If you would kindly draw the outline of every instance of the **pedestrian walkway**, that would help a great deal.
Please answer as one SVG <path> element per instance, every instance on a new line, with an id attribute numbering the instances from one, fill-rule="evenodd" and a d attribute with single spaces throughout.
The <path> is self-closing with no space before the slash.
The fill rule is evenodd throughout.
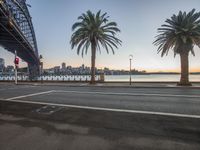
<path id="1" fill-rule="evenodd" d="M 177 82 L 134 82 L 130 84 L 129 82 L 109 82 L 97 83 L 93 85 L 92 85 L 88 82 L 65 82 L 59 81 L 47 82 L 49 81 L 42 82 L 36 81 L 38 82 L 18 82 L 19 85 L 41 85 L 39 86 L 44 85 L 42 86 L 49 85 L 47 86 L 51 85 L 56 86 L 54 85 L 61 86 L 70 86 L 74 87 L 79 86 L 77 87 L 84 86 L 89 86 L 94 87 L 92 86 L 99 87 L 118 87 L 135 88 L 149 88 L 147 87 L 156 88 L 200 88 L 200 82 L 194 82 L 193 81 L 192 86 L 177 86 Z M 0 82 L 0 84 L 14 84 L 14 82 Z"/>

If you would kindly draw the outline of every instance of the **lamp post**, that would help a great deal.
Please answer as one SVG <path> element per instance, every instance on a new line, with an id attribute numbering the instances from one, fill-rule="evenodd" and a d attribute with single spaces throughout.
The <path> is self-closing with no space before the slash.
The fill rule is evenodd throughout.
<path id="1" fill-rule="evenodd" d="M 132 64 L 133 55 L 129 55 L 130 65 L 130 86 L 132 82 L 132 75 L 131 77 L 132 72 L 131 74 L 132 70 L 131 68 Z"/>
<path id="2" fill-rule="evenodd" d="M 40 71 L 41 83 L 43 83 L 43 63 L 42 59 L 43 61 L 43 56 L 41 55 L 39 56 L 40 62 Z"/>

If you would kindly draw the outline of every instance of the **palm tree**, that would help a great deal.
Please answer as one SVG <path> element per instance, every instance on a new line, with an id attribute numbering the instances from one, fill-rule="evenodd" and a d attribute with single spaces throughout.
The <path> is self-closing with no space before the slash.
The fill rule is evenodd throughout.
<path id="1" fill-rule="evenodd" d="M 88 10 L 87 12 L 78 17 L 78 22 L 74 23 L 72 27 L 72 31 L 74 31 L 71 37 L 71 42 L 72 49 L 77 46 L 77 54 L 79 55 L 81 51 L 82 56 L 82 58 L 84 54 L 87 54 L 89 48 L 91 48 L 91 84 L 95 84 L 95 65 L 96 53 L 97 49 L 100 53 L 101 51 L 101 47 L 106 49 L 107 53 L 109 53 L 109 49 L 111 49 L 114 55 L 114 48 L 112 47 L 118 48 L 118 45 L 121 45 L 121 39 L 120 41 L 117 37 L 116 39 L 116 33 L 121 31 L 117 28 L 117 23 L 113 22 L 109 22 L 108 19 L 107 13 L 105 13 L 101 14 L 101 11 L 99 11 L 95 14 Z"/>
<path id="2" fill-rule="evenodd" d="M 190 85 L 192 84 L 189 81 L 189 64 L 188 60 L 190 51 L 195 57 L 194 48 L 194 46 L 198 46 L 200 49 L 200 12 L 195 12 L 195 9 L 194 9 L 188 13 L 180 11 L 177 15 L 173 15 L 170 20 L 169 18 L 164 22 L 168 23 L 161 26 L 163 27 L 159 28 L 158 27 L 158 31 L 159 35 L 156 36 L 156 40 L 154 42 L 155 45 L 158 46 L 158 53 L 161 52 L 161 56 L 167 55 L 171 48 L 174 52 L 174 56 L 176 56 L 176 54 L 180 54 L 181 66 L 181 75 L 180 82 L 177 84 L 185 86 Z"/>

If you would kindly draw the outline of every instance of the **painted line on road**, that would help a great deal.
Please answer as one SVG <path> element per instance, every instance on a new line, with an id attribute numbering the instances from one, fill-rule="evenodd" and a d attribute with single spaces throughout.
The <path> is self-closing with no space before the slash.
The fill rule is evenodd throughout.
<path id="1" fill-rule="evenodd" d="M 85 92 L 81 91 L 72 91 L 58 90 L 54 90 L 54 92 L 59 93 L 68 93 L 83 94 L 91 94 L 106 95 L 117 95 L 132 96 L 150 96 L 165 97 L 176 97 L 191 98 L 200 98 L 200 95 L 177 95 L 173 94 L 175 95 L 171 94 L 153 94 L 137 93 L 122 93 L 106 92 L 93 92 L 83 91 Z"/>
<path id="2" fill-rule="evenodd" d="M 33 104 L 42 105 L 57 106 L 62 107 L 75 108 L 80 109 L 95 110 L 104 111 L 115 112 L 130 113 L 137 114 L 154 115 L 162 116 L 175 117 L 185 118 L 200 119 L 200 115 L 194 115 L 184 114 L 172 113 L 160 112 L 148 111 L 136 110 L 120 109 L 111 108 L 97 107 L 86 106 L 74 105 L 61 104 L 55 103 L 40 102 L 28 101 L 19 100 L 7 99 L 0 99 L 0 101 L 4 101 L 11 102 L 20 103 Z M 51 93 L 50 90 L 49 93 Z"/>
<path id="3" fill-rule="evenodd" d="M 36 93 L 24 95 L 10 98 L 5 99 L 7 100 L 14 100 L 23 98 L 35 96 L 39 95 L 48 94 L 54 92 L 54 90 L 50 90 L 52 91 L 48 91 Z"/>

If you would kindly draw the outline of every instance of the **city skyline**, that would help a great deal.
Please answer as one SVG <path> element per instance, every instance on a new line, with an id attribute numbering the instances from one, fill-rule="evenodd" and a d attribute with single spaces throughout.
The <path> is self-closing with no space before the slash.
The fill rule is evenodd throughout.
<path id="1" fill-rule="evenodd" d="M 138 1 L 134 0 L 127 0 L 126 2 L 119 0 L 115 1 L 111 0 L 108 2 L 104 0 L 97 2 L 90 0 L 83 1 L 79 0 L 71 1 L 73 0 L 62 0 L 58 3 L 54 1 L 45 0 L 39 3 L 38 0 L 33 1 L 31 0 L 26 1 L 31 5 L 30 11 L 32 15 L 35 30 L 39 49 L 39 53 L 43 55 L 44 59 L 44 68 L 50 68 L 54 66 L 60 65 L 60 61 L 75 67 L 79 66 L 83 64 L 90 66 L 90 53 L 82 58 L 81 56 L 77 56 L 76 50 L 72 50 L 69 42 L 72 34 L 71 27 L 74 22 L 76 22 L 78 16 L 90 9 L 95 12 L 101 9 L 103 12 L 107 12 L 110 17 L 110 20 L 117 22 L 119 27 L 122 31 L 119 35 L 120 39 L 123 41 L 122 46 L 115 50 L 116 54 L 114 55 L 111 54 L 107 55 L 105 50 L 102 50 L 102 54 L 97 54 L 96 66 L 100 69 L 106 67 L 113 69 L 121 69 L 128 70 L 129 66 L 129 54 L 133 54 L 133 68 L 140 70 L 145 70 L 149 72 L 166 71 L 180 71 L 180 66 L 179 55 L 174 59 L 172 50 L 167 57 L 161 58 L 159 54 L 157 54 L 157 48 L 152 43 L 157 33 L 157 28 L 161 26 L 167 18 L 170 18 L 174 13 L 177 14 L 179 10 L 185 11 L 189 11 L 194 8 L 198 11 L 200 11 L 200 2 L 197 0 L 192 0 L 188 2 L 187 0 L 163 1 L 153 0 L 149 1 L 145 0 Z M 200 71 L 200 50 L 195 46 L 196 57 L 190 56 L 190 71 L 195 72 Z M 7 65 L 12 65 L 14 56 L 10 54 L 1 48 L 0 51 L 0 57 L 4 57 Z M 78 2 L 81 6 L 77 5 Z"/>

